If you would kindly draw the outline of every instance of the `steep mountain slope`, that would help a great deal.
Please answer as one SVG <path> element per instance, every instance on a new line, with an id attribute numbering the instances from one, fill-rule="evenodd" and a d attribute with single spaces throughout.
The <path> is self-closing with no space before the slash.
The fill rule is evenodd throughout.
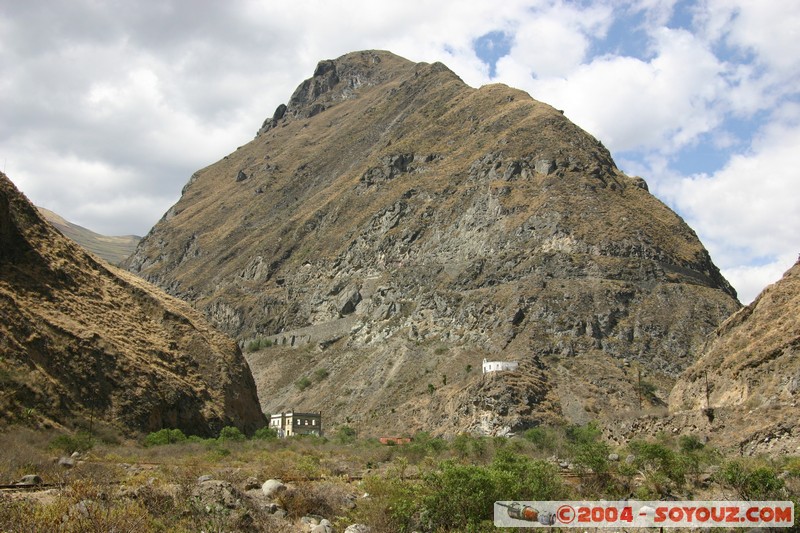
<path id="1" fill-rule="evenodd" d="M 702 429 L 710 434 L 719 433 L 722 440 L 765 451 L 777 447 L 792 453 L 800 452 L 800 424 L 797 417 L 800 398 L 800 260 L 778 282 L 764 290 L 754 302 L 740 310 L 722 324 L 713 336 L 706 351 L 699 360 L 680 376 L 669 398 L 670 412 L 694 412 L 709 408 Z"/>
<path id="2" fill-rule="evenodd" d="M 56 213 L 45 208 L 36 206 L 42 216 L 64 235 L 73 240 L 87 250 L 112 264 L 117 265 L 132 254 L 141 238 L 133 235 L 121 236 L 105 236 L 68 221 Z"/>
<path id="3" fill-rule="evenodd" d="M 578 421 L 609 411 L 636 407 L 638 369 L 666 395 L 672 377 L 692 362 L 707 333 L 739 307 L 732 287 L 725 281 L 690 227 L 648 192 L 644 179 L 627 177 L 616 168 L 607 150 L 556 110 L 502 84 L 471 89 L 442 64 L 415 64 L 387 52 L 365 51 L 325 61 L 263 125 L 253 141 L 191 177 L 179 201 L 147 235 L 125 266 L 204 311 L 211 321 L 244 342 L 263 336 L 279 346 L 248 355 L 265 409 L 326 409 L 328 421 L 349 423 L 369 432 L 423 428 L 449 433 L 469 429 L 498 433 L 560 417 Z M 484 378 L 480 372 L 482 358 L 523 361 L 520 372 Z"/>
<path id="4" fill-rule="evenodd" d="M 100 419 L 128 430 L 152 431 L 163 427 L 178 428 L 194 434 L 211 435 L 225 425 L 235 425 L 248 432 L 264 425 L 252 376 L 235 342 L 213 329 L 195 310 L 131 275 L 97 260 L 54 229 L 4 175 L 0 174 L 0 341 L 2 393 L 0 397 L 0 424 L 22 419 L 43 423 L 69 425 Z"/>

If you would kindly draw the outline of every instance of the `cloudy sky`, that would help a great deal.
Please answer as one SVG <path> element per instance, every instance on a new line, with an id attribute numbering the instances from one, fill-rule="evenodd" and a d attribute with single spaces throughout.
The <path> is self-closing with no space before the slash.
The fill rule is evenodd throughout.
<path id="1" fill-rule="evenodd" d="M 102 234 L 144 234 L 176 200 L 190 175 L 252 139 L 261 122 L 312 72 L 317 61 L 361 49 L 387 49 L 414 61 L 442 61 L 473 87 L 498 81 L 527 91 L 535 98 L 564 110 L 568 117 L 605 143 L 624 172 L 645 177 L 652 192 L 688 220 L 745 304 L 795 262 L 800 245 L 800 2 L 752 0 L 503 0 L 319 0 L 207 1 L 0 0 L 0 162 L 4 171 L 32 201 Z"/>

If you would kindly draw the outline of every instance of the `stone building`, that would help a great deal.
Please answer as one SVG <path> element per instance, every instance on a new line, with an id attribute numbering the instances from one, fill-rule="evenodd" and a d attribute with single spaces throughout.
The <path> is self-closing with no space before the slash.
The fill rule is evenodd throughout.
<path id="1" fill-rule="evenodd" d="M 269 427 L 276 430 L 279 437 L 283 438 L 295 435 L 311 435 L 322 436 L 322 431 L 321 412 L 313 413 L 303 413 L 290 411 L 271 415 Z"/>

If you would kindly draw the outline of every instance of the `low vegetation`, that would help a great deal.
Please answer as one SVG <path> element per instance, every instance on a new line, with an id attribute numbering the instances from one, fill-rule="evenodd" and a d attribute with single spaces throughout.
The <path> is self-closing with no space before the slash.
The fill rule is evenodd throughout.
<path id="1" fill-rule="evenodd" d="M 25 493 L 0 494 L 0 531 L 296 531 L 304 516 L 325 516 L 338 532 L 355 523 L 367 524 L 374 533 L 493 531 L 493 502 L 499 500 L 634 499 L 720 499 L 787 500 L 800 493 L 800 459 L 726 458 L 696 438 L 659 436 L 649 440 L 635 440 L 618 449 L 605 442 L 595 424 L 585 426 L 537 427 L 511 438 L 459 435 L 448 440 L 419 431 L 408 444 L 383 445 L 375 439 L 363 438 L 347 425 L 331 430 L 331 438 L 306 436 L 278 439 L 273 429 L 263 427 L 250 439 L 233 427 L 223 428 L 217 438 L 203 439 L 165 428 L 134 441 L 109 440 L 84 432 L 66 435 L 12 426 L 0 434 L 0 482 L 9 483 L 33 473 L 58 489 L 37 495 Z M 270 478 L 289 484 L 287 490 L 266 500 L 260 485 Z M 77 463 L 71 469 L 60 466 L 53 460 L 77 452 Z"/>

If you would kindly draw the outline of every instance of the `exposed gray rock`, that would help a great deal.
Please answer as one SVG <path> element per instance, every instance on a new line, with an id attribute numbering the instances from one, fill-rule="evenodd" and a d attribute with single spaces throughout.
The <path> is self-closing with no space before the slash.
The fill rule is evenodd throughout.
<path id="1" fill-rule="evenodd" d="M 345 529 L 343 533 L 371 533 L 371 528 L 364 524 L 352 524 Z"/>
<path id="2" fill-rule="evenodd" d="M 236 509 L 242 507 L 242 501 L 241 494 L 234 488 L 232 484 L 226 481 L 209 479 L 200 483 L 193 489 L 192 496 L 199 499 L 204 505 L 215 505 L 230 509 Z"/>
<path id="3" fill-rule="evenodd" d="M 361 302 L 362 298 L 358 288 L 352 288 L 342 293 L 339 299 L 337 306 L 340 316 L 345 316 L 353 313 L 356 309 L 357 305 Z"/>
<path id="4" fill-rule="evenodd" d="M 264 495 L 269 498 L 272 498 L 276 496 L 281 492 L 286 490 L 286 485 L 282 481 L 275 479 L 271 479 L 264 482 L 261 488 Z"/>
<path id="5" fill-rule="evenodd" d="M 310 533 L 333 533 L 333 527 L 331 523 L 326 519 L 321 519 L 318 524 L 314 526 L 310 529 Z"/>
<path id="6" fill-rule="evenodd" d="M 72 468 L 76 465 L 76 461 L 74 458 L 70 457 L 60 457 L 58 461 L 58 465 L 64 468 L 68 469 Z"/>
<path id="7" fill-rule="evenodd" d="M 24 476 L 18 481 L 14 484 L 21 486 L 32 486 L 39 485 L 43 483 L 42 478 L 38 475 L 33 474 L 29 474 Z"/>
<path id="8" fill-rule="evenodd" d="M 246 180 L 250 177 L 242 170 L 240 170 L 237 175 L 236 180 L 237 182 L 241 182 Z"/>
<path id="9" fill-rule="evenodd" d="M 536 161 L 535 166 L 535 171 L 540 174 L 548 175 L 555 171 L 556 167 L 555 162 L 547 159 L 544 159 Z"/>

